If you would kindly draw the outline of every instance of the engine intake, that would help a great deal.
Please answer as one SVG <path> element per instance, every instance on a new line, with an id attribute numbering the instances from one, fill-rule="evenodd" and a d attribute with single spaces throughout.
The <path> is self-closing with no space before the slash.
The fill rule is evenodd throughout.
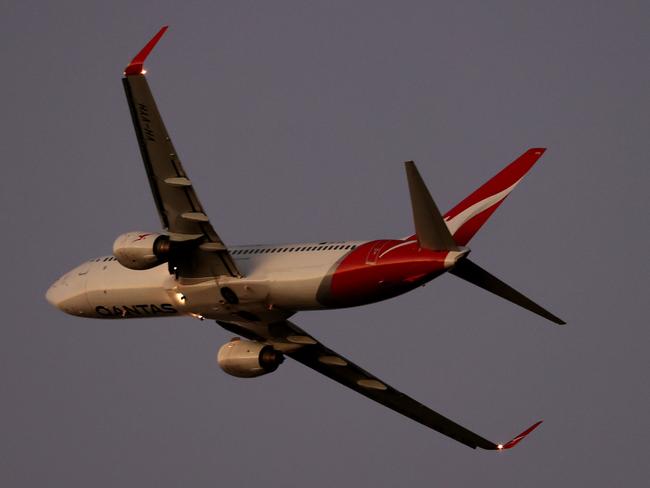
<path id="1" fill-rule="evenodd" d="M 170 241 L 168 236 L 156 233 L 134 232 L 129 232 L 119 236 L 115 241 L 113 245 L 113 254 L 121 265 L 134 270 L 144 270 L 152 268 L 166 262 L 169 257 Z"/>
<path id="2" fill-rule="evenodd" d="M 276 350 L 271 346 L 252 341 L 244 340 L 239 338 L 235 338 L 218 349 L 217 361 L 221 369 L 230 375 L 242 378 L 247 378 L 260 376 L 275 371 L 284 360 L 282 353 Z"/>

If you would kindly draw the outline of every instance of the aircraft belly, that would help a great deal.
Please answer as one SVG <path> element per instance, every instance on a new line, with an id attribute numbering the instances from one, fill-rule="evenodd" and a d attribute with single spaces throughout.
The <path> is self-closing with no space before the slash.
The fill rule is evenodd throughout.
<path id="1" fill-rule="evenodd" d="M 295 310 L 310 310 L 323 308 L 316 298 L 318 289 L 323 278 L 323 274 L 319 273 L 310 274 L 310 273 L 303 274 L 295 272 L 277 273 L 270 277 L 269 284 L 269 301 L 275 306 L 286 309 Z"/>
<path id="2" fill-rule="evenodd" d="M 165 264 L 152 269 L 136 271 L 130 270 L 113 261 L 105 262 L 93 262 L 87 279 L 86 292 L 93 316 L 97 318 L 139 318 L 169 316 L 177 315 L 182 312 L 182 302 L 176 298 L 173 289 L 175 285 L 173 277 L 169 274 Z"/>
<path id="3" fill-rule="evenodd" d="M 329 271 L 346 253 L 334 252 L 315 254 L 308 253 L 298 254 L 254 256 L 236 260 L 239 267 L 247 277 L 240 281 L 239 288 L 259 289 L 262 285 L 266 294 L 264 299 L 268 307 L 294 311 L 319 309 L 323 308 L 316 298 L 318 290 L 322 281 Z"/>

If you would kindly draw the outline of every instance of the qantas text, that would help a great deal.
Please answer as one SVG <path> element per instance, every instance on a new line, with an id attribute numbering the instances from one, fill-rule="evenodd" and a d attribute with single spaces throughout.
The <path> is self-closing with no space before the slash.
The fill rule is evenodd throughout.
<path id="1" fill-rule="evenodd" d="M 95 310 L 98 316 L 115 318 L 124 317 L 135 317 L 139 316 L 143 317 L 150 316 L 155 316 L 169 314 L 175 314 L 179 312 L 170 303 L 157 304 L 149 304 L 113 306 L 97 306 Z"/>

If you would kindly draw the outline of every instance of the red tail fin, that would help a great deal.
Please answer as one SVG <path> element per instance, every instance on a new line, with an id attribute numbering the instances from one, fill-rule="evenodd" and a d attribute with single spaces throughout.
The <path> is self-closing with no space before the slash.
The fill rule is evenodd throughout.
<path id="1" fill-rule="evenodd" d="M 444 219 L 456 243 L 461 246 L 466 245 L 540 157 L 545 152 L 545 148 L 531 148 L 487 182 L 444 215 Z"/>

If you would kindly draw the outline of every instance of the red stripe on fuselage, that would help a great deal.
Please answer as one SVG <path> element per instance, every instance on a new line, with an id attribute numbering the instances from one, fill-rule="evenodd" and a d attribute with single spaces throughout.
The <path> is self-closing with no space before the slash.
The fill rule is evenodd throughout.
<path id="1" fill-rule="evenodd" d="M 431 251 L 419 248 L 417 241 L 385 240 L 376 240 L 361 245 L 344 257 L 331 276 L 326 279 L 324 294 L 319 292 L 319 300 L 325 305 L 331 307 L 344 307 L 355 306 L 374 302 L 397 296 L 425 283 L 445 271 L 444 261 L 448 251 Z"/>

